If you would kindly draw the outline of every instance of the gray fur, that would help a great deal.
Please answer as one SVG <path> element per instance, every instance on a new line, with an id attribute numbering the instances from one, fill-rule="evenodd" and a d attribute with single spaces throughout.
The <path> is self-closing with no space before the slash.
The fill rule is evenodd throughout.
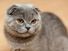
<path id="1" fill-rule="evenodd" d="M 31 7 L 25 4 L 26 5 L 14 5 L 10 7 L 7 11 L 6 15 L 7 15 L 4 29 L 5 33 L 5 35 L 10 45 L 11 45 L 12 51 L 68 51 L 68 41 L 67 32 L 65 27 L 61 20 L 54 14 L 49 12 L 42 12 L 33 6 L 31 6 Z M 20 24 L 15 23 L 15 20 L 18 18 L 20 18 L 24 20 L 24 23 L 18 23 Z M 31 22 L 33 19 L 37 19 L 36 23 L 35 24 L 31 24 Z M 27 31 L 25 27 L 27 27 L 25 26 L 30 27 L 29 31 L 27 33 L 23 33 Z"/>

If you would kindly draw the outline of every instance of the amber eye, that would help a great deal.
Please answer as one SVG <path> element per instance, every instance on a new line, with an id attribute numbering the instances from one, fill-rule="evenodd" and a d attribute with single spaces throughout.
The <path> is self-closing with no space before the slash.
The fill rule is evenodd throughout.
<path id="1" fill-rule="evenodd" d="M 35 24 L 37 20 L 38 19 L 34 19 L 30 22 L 33 24 Z"/>
<path id="2" fill-rule="evenodd" d="M 24 23 L 24 20 L 22 19 L 17 19 L 16 22 L 19 23 Z"/>

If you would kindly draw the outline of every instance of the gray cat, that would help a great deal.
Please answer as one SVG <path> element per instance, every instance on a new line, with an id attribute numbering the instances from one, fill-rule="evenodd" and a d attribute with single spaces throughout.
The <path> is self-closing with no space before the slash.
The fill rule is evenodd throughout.
<path id="1" fill-rule="evenodd" d="M 29 4 L 21 4 L 23 5 L 19 4 L 17 4 L 10 6 L 11 7 L 7 10 L 6 15 L 7 15 L 5 21 L 4 32 L 5 30 L 5 35 L 9 43 L 10 44 L 12 49 L 10 50 L 13 51 L 68 51 L 68 41 L 67 32 L 65 27 L 61 20 L 54 14 L 49 12 L 43 12 L 41 11 L 37 8 L 36 7 Z"/>

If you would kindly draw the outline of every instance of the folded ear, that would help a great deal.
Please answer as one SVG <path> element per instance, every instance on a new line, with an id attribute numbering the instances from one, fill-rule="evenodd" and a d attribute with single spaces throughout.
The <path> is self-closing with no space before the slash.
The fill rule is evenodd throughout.
<path id="1" fill-rule="evenodd" d="M 16 10 L 17 10 L 17 6 L 15 5 L 13 5 L 9 7 L 7 11 L 7 15 L 13 15 Z"/>
<path id="2" fill-rule="evenodd" d="M 36 11 L 40 12 L 39 8 L 35 8 Z"/>
<path id="3" fill-rule="evenodd" d="M 37 15 L 39 12 L 42 12 L 38 9 L 40 8 L 36 8 L 32 9 L 34 10 Z"/>

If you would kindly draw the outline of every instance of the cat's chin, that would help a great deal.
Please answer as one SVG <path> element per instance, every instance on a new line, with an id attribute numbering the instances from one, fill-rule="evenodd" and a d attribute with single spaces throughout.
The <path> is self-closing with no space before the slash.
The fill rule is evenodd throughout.
<path id="1" fill-rule="evenodd" d="M 27 32 L 27 33 L 18 34 L 20 35 L 18 36 L 25 38 L 31 36 L 33 36 L 33 34 L 31 34 Z"/>
<path id="2" fill-rule="evenodd" d="M 35 35 L 35 33 L 33 32 L 27 31 L 22 33 L 17 31 L 16 31 L 18 36 L 23 37 L 23 38 Z"/>

